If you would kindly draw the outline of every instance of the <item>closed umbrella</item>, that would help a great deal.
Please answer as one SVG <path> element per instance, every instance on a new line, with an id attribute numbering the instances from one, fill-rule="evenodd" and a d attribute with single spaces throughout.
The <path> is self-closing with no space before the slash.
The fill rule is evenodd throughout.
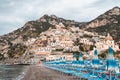
<path id="1" fill-rule="evenodd" d="M 84 66 L 84 61 L 82 57 L 82 53 L 80 51 L 79 57 L 79 61 L 78 62 L 80 67 L 84 67 L 85 65 Z"/>
<path id="2" fill-rule="evenodd" d="M 113 52 L 111 47 L 108 48 L 108 53 L 106 63 L 106 69 L 109 71 L 114 71 L 115 69 L 116 66 L 117 68 L 117 65 L 113 55 Z"/>
<path id="3" fill-rule="evenodd" d="M 92 60 L 92 67 L 94 68 L 98 68 L 100 63 L 98 57 L 98 52 L 95 48 L 94 50 L 94 54 Z"/>
<path id="4" fill-rule="evenodd" d="M 76 56 L 77 56 L 75 52 L 73 56 L 74 60 L 75 62 L 76 60 Z"/>
<path id="5" fill-rule="evenodd" d="M 98 53 L 98 52 L 94 47 L 94 54 L 92 58 L 92 63 L 93 73 L 91 77 L 93 78 L 98 76 L 94 76 L 94 70 L 99 67 L 100 62 L 99 64 Z"/>
<path id="6" fill-rule="evenodd" d="M 117 67 L 117 65 L 113 55 L 113 51 L 111 47 L 108 48 L 108 53 L 106 61 L 106 70 L 109 71 L 110 75 L 110 79 L 108 80 L 111 80 L 111 72 L 115 71 Z"/>
<path id="7" fill-rule="evenodd" d="M 77 65 L 77 61 L 76 58 L 77 56 L 75 52 L 73 56 L 74 60 L 72 61 L 72 65 L 75 66 Z"/>

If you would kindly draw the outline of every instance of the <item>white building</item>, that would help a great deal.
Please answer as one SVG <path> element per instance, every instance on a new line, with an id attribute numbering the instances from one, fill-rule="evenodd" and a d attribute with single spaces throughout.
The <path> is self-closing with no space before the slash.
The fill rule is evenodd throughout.
<path id="1" fill-rule="evenodd" d="M 49 55 L 46 57 L 46 61 L 58 61 L 56 60 L 60 61 L 58 60 L 65 61 L 63 60 L 68 61 L 74 60 L 73 59 L 73 55 L 71 54 L 67 54 L 69 55 L 63 54 L 65 55 Z"/>
<path id="2" fill-rule="evenodd" d="M 101 38 L 98 42 L 97 41 L 95 45 L 97 49 L 97 50 L 101 51 L 109 49 L 107 48 L 109 47 L 113 47 L 111 48 L 115 51 L 119 50 L 119 46 L 116 44 L 115 43 L 113 39 L 110 35 L 109 33 L 106 38 L 102 39 Z"/>
<path id="3" fill-rule="evenodd" d="M 27 41 L 23 43 L 28 46 L 34 43 L 36 40 L 35 38 L 32 38 Z"/>
<path id="4" fill-rule="evenodd" d="M 93 41 L 92 43 L 88 38 L 81 38 L 79 42 L 82 43 L 90 45 L 93 45 Z"/>

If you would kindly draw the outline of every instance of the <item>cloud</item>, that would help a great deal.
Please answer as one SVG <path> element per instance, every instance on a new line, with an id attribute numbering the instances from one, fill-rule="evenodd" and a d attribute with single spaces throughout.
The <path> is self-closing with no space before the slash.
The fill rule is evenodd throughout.
<path id="1" fill-rule="evenodd" d="M 35 20 L 39 18 L 43 15 L 46 14 L 50 14 L 48 15 L 54 14 L 58 16 L 63 18 L 75 20 L 80 22 L 89 21 L 95 18 L 101 14 L 115 6 L 119 6 L 120 5 L 120 1 L 118 0 L 88 0 L 90 1 L 86 0 L 53 0 L 20 0 L 0 0 L 0 29 L 2 32 L 0 31 L 0 35 L 11 32 L 12 31 L 23 26 L 25 22 L 32 20 Z"/>

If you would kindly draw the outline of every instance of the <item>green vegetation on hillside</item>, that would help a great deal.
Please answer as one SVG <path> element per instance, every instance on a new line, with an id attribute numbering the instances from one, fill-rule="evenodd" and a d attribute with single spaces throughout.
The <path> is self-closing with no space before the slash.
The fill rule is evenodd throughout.
<path id="1" fill-rule="evenodd" d="M 104 51 L 102 51 L 98 56 L 102 58 L 106 58 L 108 53 L 108 51 L 106 50 Z M 115 51 L 117 52 L 113 51 L 113 55 L 118 58 L 120 58 L 120 51 Z"/>
<path id="2" fill-rule="evenodd" d="M 17 58 L 23 55 L 26 50 L 27 47 L 25 45 L 21 44 L 14 44 L 16 45 L 12 45 L 8 51 L 8 54 L 9 58 Z"/>

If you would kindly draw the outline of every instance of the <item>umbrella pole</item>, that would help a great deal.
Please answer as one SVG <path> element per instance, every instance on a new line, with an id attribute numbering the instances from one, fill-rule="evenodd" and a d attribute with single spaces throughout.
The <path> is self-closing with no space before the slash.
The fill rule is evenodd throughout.
<path id="1" fill-rule="evenodd" d="M 93 68 L 93 77 L 94 75 L 94 66 Z"/>
<path id="2" fill-rule="evenodd" d="M 111 70 L 110 72 L 110 80 L 111 80 Z"/>
<path id="3" fill-rule="evenodd" d="M 94 71 L 95 67 L 93 67 L 93 70 L 92 79 L 94 79 Z"/>
<path id="4" fill-rule="evenodd" d="M 81 76 L 80 75 L 80 80 L 81 80 Z M 80 72 L 81 74 L 81 70 L 80 68 Z"/>

